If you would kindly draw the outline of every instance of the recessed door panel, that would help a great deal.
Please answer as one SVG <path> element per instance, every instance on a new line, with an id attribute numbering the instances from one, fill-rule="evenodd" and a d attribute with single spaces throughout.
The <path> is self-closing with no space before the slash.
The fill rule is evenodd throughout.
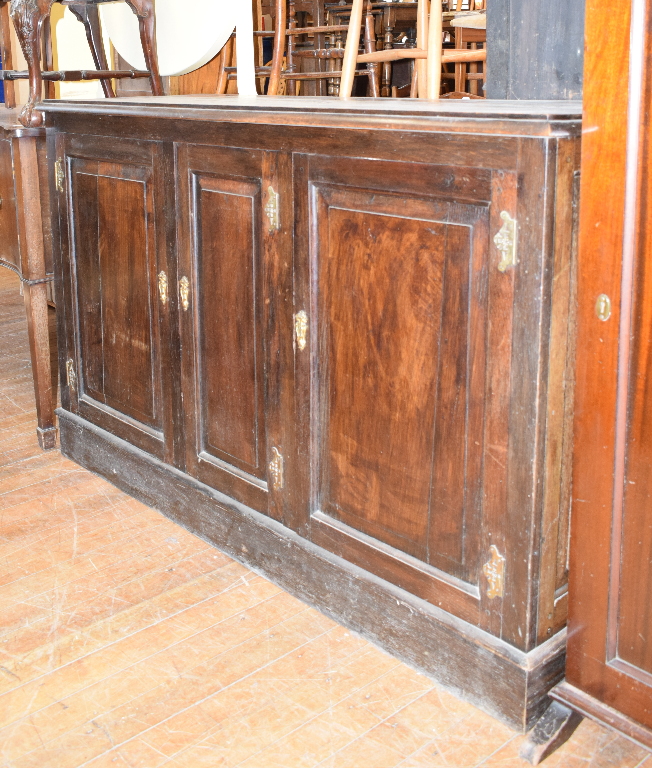
<path id="1" fill-rule="evenodd" d="M 260 234 L 257 230 L 256 210 L 261 206 L 260 185 L 212 178 L 197 174 L 193 177 L 197 227 L 195 261 L 197 266 L 196 281 L 198 302 L 196 319 L 200 358 L 198 362 L 201 392 L 201 452 L 237 466 L 257 477 L 262 477 L 264 453 L 263 365 L 260 326 L 261 285 Z"/>

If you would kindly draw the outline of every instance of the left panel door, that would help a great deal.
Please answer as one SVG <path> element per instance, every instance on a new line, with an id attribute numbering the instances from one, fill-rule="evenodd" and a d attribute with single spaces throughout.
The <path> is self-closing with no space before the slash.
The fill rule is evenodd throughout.
<path id="1" fill-rule="evenodd" d="M 168 342 L 175 300 L 167 260 L 165 166 L 164 149 L 159 143 L 73 136 L 59 139 L 55 172 L 59 209 L 62 213 L 61 231 L 68 347 L 64 364 L 68 394 L 63 405 L 88 421 L 171 464 L 173 460 L 173 439 L 170 392 L 175 364 L 169 357 L 173 345 Z"/>

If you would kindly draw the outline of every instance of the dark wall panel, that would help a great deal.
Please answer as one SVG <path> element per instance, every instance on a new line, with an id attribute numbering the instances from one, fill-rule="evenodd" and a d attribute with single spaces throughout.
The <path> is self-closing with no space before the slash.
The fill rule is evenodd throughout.
<path id="1" fill-rule="evenodd" d="M 582 89 L 584 18 L 584 0 L 491 0 L 487 3 L 488 67 L 487 97 L 501 99 L 582 99 Z"/>

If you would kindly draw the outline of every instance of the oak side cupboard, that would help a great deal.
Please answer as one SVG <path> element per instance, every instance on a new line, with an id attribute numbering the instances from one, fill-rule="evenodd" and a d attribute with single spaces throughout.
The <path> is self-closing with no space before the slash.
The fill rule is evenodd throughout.
<path id="1" fill-rule="evenodd" d="M 458 102 L 441 105 L 362 101 L 185 97 L 46 104 L 53 195 L 62 401 L 59 417 L 63 452 L 383 647 L 520 730 L 528 729 L 548 704 L 546 693 L 563 676 L 567 603 L 567 556 L 572 405 L 575 204 L 579 178 L 580 118 L 573 102 Z"/>

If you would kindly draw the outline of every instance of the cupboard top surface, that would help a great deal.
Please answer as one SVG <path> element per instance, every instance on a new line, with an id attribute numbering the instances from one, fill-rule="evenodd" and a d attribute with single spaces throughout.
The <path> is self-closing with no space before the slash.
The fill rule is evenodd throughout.
<path id="1" fill-rule="evenodd" d="M 136 97 L 106 100 L 74 101 L 51 100 L 44 103 L 44 110 L 56 119 L 56 114 L 117 115 L 163 119 L 185 119 L 218 122 L 232 122 L 274 124 L 334 125 L 363 128 L 398 128 L 436 132 L 445 131 L 502 134 L 550 135 L 554 132 L 571 133 L 579 131 L 581 116 L 581 102 L 566 101 L 463 100 L 432 102 L 402 99 L 352 99 L 344 101 L 332 98 L 292 97 L 244 97 L 228 96 L 192 96 Z"/>

